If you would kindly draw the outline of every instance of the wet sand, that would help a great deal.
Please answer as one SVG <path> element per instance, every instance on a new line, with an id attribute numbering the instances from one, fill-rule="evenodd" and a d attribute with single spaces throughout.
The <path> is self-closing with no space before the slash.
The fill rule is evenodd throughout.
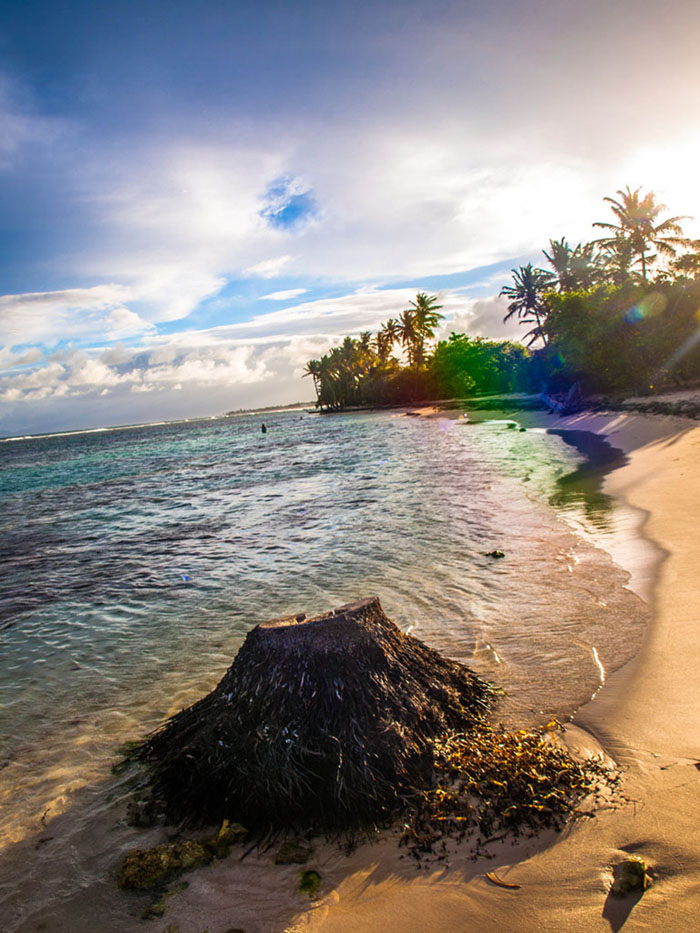
<path id="1" fill-rule="evenodd" d="M 335 844 L 320 844 L 306 867 L 318 870 L 322 878 L 319 898 L 310 902 L 296 891 L 300 866 L 274 866 L 274 850 L 239 861 L 237 855 L 187 876 L 188 889 L 170 899 L 164 918 L 146 923 L 138 918 L 149 898 L 124 894 L 117 917 L 114 910 L 114 877 L 92 877 L 86 869 L 83 891 L 62 901 L 60 879 L 74 875 L 76 864 L 91 864 L 86 852 L 95 844 L 94 823 L 56 819 L 49 834 L 70 833 L 74 864 L 55 865 L 45 831 L 21 844 L 15 856 L 41 857 L 55 889 L 50 917 L 37 905 L 17 930 L 92 931 L 100 920 L 103 929 L 222 933 L 235 929 L 253 933 L 350 933 L 364 931 L 512 931 L 681 930 L 696 929 L 700 898 L 700 769 L 700 697 L 696 690 L 700 659 L 700 598 L 698 594 L 697 530 L 700 526 L 700 426 L 686 419 L 632 414 L 550 416 L 535 412 L 518 412 L 518 421 L 531 427 L 597 432 L 628 456 L 625 463 L 605 477 L 605 490 L 636 508 L 637 524 L 619 544 L 618 562 L 633 565 L 654 601 L 655 619 L 639 655 L 610 678 L 594 700 L 580 710 L 568 735 L 573 744 L 598 752 L 597 738 L 624 770 L 622 791 L 627 801 L 576 823 L 562 837 L 553 833 L 513 845 L 507 840 L 491 846 L 492 860 L 472 861 L 467 847 L 453 851 L 448 862 L 431 861 L 420 867 L 398 847 L 395 833 L 344 856 Z M 651 867 L 656 883 L 641 899 L 614 900 L 608 895 L 612 866 L 630 852 L 643 856 Z M 114 825 L 98 839 L 110 849 L 115 870 L 129 835 Z M 495 887 L 485 879 L 487 869 L 522 886 L 515 891 Z M 641 552 L 634 548 L 641 532 L 658 546 Z M 143 846 L 162 841 L 162 829 L 144 832 Z M 27 897 L 27 886 L 19 885 L 18 897 Z M 22 858 L 16 858 L 18 875 L 22 873 Z"/>
<path id="2" fill-rule="evenodd" d="M 622 791 L 628 802 L 616 809 L 599 811 L 594 818 L 579 822 L 553 844 L 523 859 L 520 852 L 503 848 L 474 874 L 456 866 L 445 872 L 423 872 L 412 878 L 391 869 L 367 850 L 365 867 L 347 875 L 298 929 L 335 933 L 372 930 L 393 931 L 583 931 L 651 930 L 686 931 L 697 928 L 700 908 L 700 696 L 700 573 L 698 569 L 698 532 L 700 528 L 700 425 L 682 418 L 612 413 L 563 417 L 519 412 L 516 418 L 526 425 L 593 431 L 607 436 L 612 444 L 626 453 L 629 461 L 606 477 L 605 489 L 647 515 L 642 532 L 666 554 L 657 567 L 653 590 L 654 622 L 636 659 L 612 676 L 594 700 L 581 709 L 574 722 L 598 738 L 624 771 Z M 616 899 L 609 895 L 612 866 L 632 852 L 647 860 L 656 881 L 643 896 Z M 522 886 L 515 891 L 490 886 L 482 872 L 497 866 L 501 876 Z"/>

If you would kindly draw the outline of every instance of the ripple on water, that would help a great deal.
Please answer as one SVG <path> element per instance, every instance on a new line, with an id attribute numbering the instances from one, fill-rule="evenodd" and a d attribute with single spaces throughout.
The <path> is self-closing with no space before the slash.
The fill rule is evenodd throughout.
<path id="1" fill-rule="evenodd" d="M 563 487 L 556 481 L 576 470 L 582 457 L 558 437 L 512 430 L 499 422 L 467 430 L 453 422 L 367 414 L 330 418 L 271 415 L 264 439 L 255 418 L 237 418 L 0 444 L 0 482 L 4 487 L 0 632 L 0 797 L 5 805 L 0 829 L 6 839 L 18 839 L 50 805 L 55 815 L 79 788 L 107 779 L 115 745 L 143 734 L 214 686 L 248 631 L 257 622 L 294 611 L 317 612 L 375 592 L 398 625 L 499 683 L 509 693 L 499 713 L 509 723 L 533 723 L 551 715 L 566 716 L 596 691 L 602 673 L 623 664 L 637 648 L 646 618 L 645 605 L 624 587 L 626 575 L 564 524 L 548 503 Z M 564 505 L 583 528 L 591 517 L 569 488 Z M 602 501 L 596 504 L 614 524 L 613 503 Z M 484 554 L 498 547 L 507 558 L 496 562 Z"/>

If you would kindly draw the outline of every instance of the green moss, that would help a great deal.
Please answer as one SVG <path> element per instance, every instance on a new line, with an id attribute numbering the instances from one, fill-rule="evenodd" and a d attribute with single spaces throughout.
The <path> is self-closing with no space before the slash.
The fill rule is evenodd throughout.
<path id="1" fill-rule="evenodd" d="M 302 894 L 306 894 L 310 897 L 315 897 L 319 889 L 321 878 L 319 874 L 313 870 L 309 870 L 301 873 L 300 878 L 299 889 Z"/>
<path id="2" fill-rule="evenodd" d="M 163 917 L 167 906 L 167 900 L 171 897 L 184 891 L 188 886 L 188 882 L 181 882 L 170 890 L 165 892 L 143 912 L 142 919 L 153 919 Z"/>
<path id="3" fill-rule="evenodd" d="M 178 843 L 168 843 L 149 849 L 135 849 L 127 853 L 118 874 L 118 885 L 125 889 L 144 890 L 162 885 L 182 872 L 209 863 L 213 857 L 212 852 L 201 843 L 190 840 Z"/>

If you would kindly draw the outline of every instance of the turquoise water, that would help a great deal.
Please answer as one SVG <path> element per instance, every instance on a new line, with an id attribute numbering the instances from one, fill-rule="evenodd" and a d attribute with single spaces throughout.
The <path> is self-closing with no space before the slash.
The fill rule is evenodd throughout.
<path id="1" fill-rule="evenodd" d="M 146 732 L 212 687 L 225 671 L 247 631 L 257 622 L 296 611 L 319 612 L 374 593 L 397 624 L 500 684 L 508 693 L 497 715 L 512 725 L 568 716 L 600 687 L 601 673 L 622 665 L 638 647 L 648 613 L 643 603 L 623 586 L 627 576 L 601 551 L 574 534 L 568 522 L 603 533 L 616 522 L 613 504 L 598 492 L 564 480 L 581 465 L 582 456 L 559 437 L 536 431 L 520 432 L 505 420 L 474 426 L 447 419 L 420 419 L 389 413 L 325 417 L 295 412 L 264 415 L 269 433 L 261 432 L 259 415 L 0 442 L 0 646 L 0 832 L 5 843 L 20 839 L 72 807 L 77 794 L 97 784 L 108 790 L 115 745 Z M 107 806 L 104 789 L 92 805 L 96 813 Z M 501 561 L 484 555 L 497 547 L 507 554 Z"/>

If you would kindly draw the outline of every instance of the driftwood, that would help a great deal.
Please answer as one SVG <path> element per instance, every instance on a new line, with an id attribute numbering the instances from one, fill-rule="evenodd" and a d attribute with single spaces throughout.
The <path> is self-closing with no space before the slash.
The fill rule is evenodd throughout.
<path id="1" fill-rule="evenodd" d="M 137 749 L 135 756 L 150 764 L 152 793 L 171 819 L 200 824 L 234 820 L 253 830 L 294 828 L 327 831 L 347 830 L 388 820 L 415 795 L 430 788 L 433 778 L 433 739 L 449 732 L 467 730 L 486 715 L 494 695 L 493 689 L 466 667 L 444 657 L 415 638 L 404 634 L 386 617 L 377 598 L 370 598 L 310 619 L 295 615 L 256 626 L 248 635 L 235 660 L 217 687 L 201 701 L 176 715 Z"/>

